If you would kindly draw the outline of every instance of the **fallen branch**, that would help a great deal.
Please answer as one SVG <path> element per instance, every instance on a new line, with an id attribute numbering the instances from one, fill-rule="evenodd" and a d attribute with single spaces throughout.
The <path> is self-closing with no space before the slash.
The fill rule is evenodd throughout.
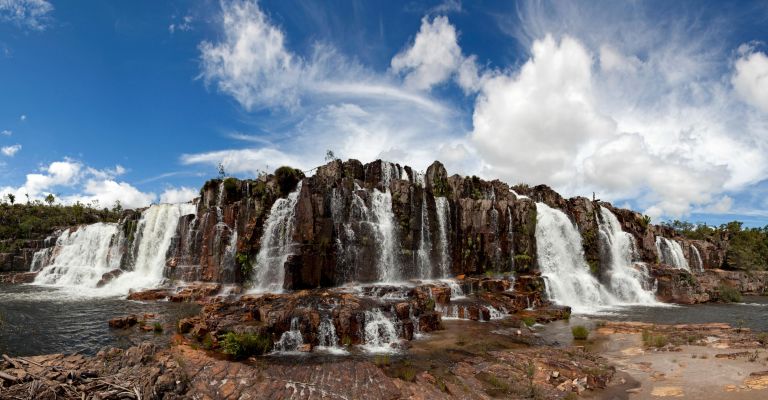
<path id="1" fill-rule="evenodd" d="M 12 382 L 18 382 L 19 380 L 20 379 L 12 375 L 2 372 L 0 372 L 0 378 Z"/>

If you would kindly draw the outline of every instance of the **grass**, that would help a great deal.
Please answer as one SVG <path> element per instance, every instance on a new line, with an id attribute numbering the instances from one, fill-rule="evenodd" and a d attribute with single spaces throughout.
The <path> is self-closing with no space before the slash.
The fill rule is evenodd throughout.
<path id="1" fill-rule="evenodd" d="M 651 347 L 660 348 L 665 346 L 669 343 L 669 339 L 666 335 L 662 334 L 655 334 L 645 329 L 642 333 L 642 341 L 646 347 Z"/>
<path id="2" fill-rule="evenodd" d="M 390 359 L 389 355 L 384 354 L 386 355 L 376 355 L 374 359 L 374 362 L 378 367 L 387 366 L 390 364 Z"/>
<path id="3" fill-rule="evenodd" d="M 221 343 L 222 352 L 230 356 L 235 359 L 243 359 L 253 355 L 260 355 L 269 351 L 272 346 L 272 341 L 268 336 L 249 333 L 239 334 L 231 332 L 225 334 Z"/>
<path id="4" fill-rule="evenodd" d="M 572 331 L 573 338 L 576 340 L 587 340 L 590 332 L 589 329 L 582 325 L 579 325 L 572 327 L 571 331 Z"/>
<path id="5" fill-rule="evenodd" d="M 533 317 L 529 316 L 525 316 L 521 318 L 521 320 L 525 325 L 529 327 L 533 326 L 536 323 L 536 319 Z"/>
<path id="6" fill-rule="evenodd" d="M 161 333 L 163 332 L 163 328 L 161 323 L 159 322 L 155 322 L 153 326 L 153 331 L 156 333 Z"/>

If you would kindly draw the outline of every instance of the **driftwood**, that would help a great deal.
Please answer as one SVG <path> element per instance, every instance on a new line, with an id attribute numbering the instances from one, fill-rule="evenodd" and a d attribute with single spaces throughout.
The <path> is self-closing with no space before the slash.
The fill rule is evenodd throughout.
<path id="1" fill-rule="evenodd" d="M 5 372 L 0 372 L 0 378 L 12 382 L 16 382 L 20 379 L 12 375 L 4 373 Z"/>

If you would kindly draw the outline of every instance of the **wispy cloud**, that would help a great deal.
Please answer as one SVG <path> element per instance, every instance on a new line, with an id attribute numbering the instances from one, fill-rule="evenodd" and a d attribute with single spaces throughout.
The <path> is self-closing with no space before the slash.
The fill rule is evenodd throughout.
<path id="1" fill-rule="evenodd" d="M 10 130 L 2 130 L 0 133 L 0 135 L 8 137 L 12 136 L 13 132 Z"/>
<path id="2" fill-rule="evenodd" d="M 46 29 L 50 23 L 51 18 L 50 15 L 54 9 L 53 5 L 49 2 L 45 0 L 0 0 L 0 22 L 10 22 L 22 28 L 41 31 Z"/>
<path id="3" fill-rule="evenodd" d="M 22 147 L 19 143 L 14 145 L 6 146 L 0 148 L 0 153 L 1 151 L 3 155 L 10 157 L 12 157 L 22 149 Z"/>

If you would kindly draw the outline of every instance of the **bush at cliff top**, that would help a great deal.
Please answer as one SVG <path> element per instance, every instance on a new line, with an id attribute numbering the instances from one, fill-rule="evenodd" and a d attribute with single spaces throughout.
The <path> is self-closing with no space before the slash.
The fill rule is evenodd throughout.
<path id="1" fill-rule="evenodd" d="M 286 196 L 295 189 L 299 181 L 305 177 L 304 173 L 300 170 L 287 166 L 283 166 L 275 170 L 274 174 L 278 184 L 282 196 Z"/>
<path id="2" fill-rule="evenodd" d="M 251 333 L 238 334 L 233 332 L 230 332 L 225 334 L 221 343 L 222 352 L 230 356 L 235 359 L 243 359 L 253 355 L 260 355 L 269 351 L 272 346 L 272 342 L 269 337 Z"/>

